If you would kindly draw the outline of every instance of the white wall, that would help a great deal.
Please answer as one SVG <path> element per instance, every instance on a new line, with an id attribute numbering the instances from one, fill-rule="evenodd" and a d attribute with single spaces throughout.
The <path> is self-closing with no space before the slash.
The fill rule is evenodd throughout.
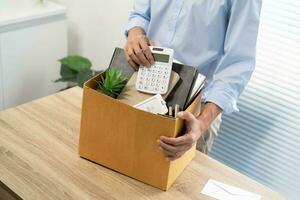
<path id="1" fill-rule="evenodd" d="M 95 69 L 103 69 L 108 67 L 114 48 L 117 46 L 123 47 L 125 41 L 124 32 L 127 22 L 129 13 L 132 8 L 132 4 L 133 0 L 90 0 L 86 1 L 82 0 L 52 0 L 67 6 L 67 15 L 69 22 L 69 54 L 76 54 L 84 56 L 92 60 Z"/>

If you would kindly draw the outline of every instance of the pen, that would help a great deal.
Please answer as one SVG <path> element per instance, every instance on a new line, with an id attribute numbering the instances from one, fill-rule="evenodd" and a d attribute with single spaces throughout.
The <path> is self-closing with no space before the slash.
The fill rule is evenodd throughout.
<path id="1" fill-rule="evenodd" d="M 169 116 L 171 116 L 171 118 L 173 114 L 172 110 L 172 106 L 169 106 Z"/>
<path id="2" fill-rule="evenodd" d="M 177 104 L 175 104 L 175 116 L 173 117 L 177 118 L 177 115 L 179 111 L 179 105 Z"/>

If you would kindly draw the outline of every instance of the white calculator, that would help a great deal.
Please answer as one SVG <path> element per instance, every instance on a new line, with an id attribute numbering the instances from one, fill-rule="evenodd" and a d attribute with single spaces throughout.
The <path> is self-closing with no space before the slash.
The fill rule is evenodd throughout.
<path id="1" fill-rule="evenodd" d="M 136 84 L 136 89 L 139 91 L 152 94 L 166 94 L 168 90 L 170 79 L 172 68 L 174 51 L 171 49 L 160 47 L 158 47 L 150 46 L 154 60 L 154 64 L 149 67 L 144 66 L 140 66 L 138 73 Z"/>

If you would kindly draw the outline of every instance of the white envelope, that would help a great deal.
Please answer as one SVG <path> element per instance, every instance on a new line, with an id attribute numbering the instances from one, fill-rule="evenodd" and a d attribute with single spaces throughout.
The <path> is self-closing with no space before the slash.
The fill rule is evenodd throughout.
<path id="1" fill-rule="evenodd" d="M 261 196 L 232 186 L 226 184 L 210 179 L 201 192 L 201 193 L 211 197 L 215 198 L 219 200 L 260 200 L 261 198 Z"/>

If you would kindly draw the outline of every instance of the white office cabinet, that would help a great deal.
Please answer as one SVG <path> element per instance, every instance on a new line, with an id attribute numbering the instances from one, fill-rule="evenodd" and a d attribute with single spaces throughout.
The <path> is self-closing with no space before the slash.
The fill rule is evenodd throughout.
<path id="1" fill-rule="evenodd" d="M 67 55 L 67 25 L 64 7 L 48 2 L 42 5 L 35 4 L 30 7 L 24 7 L 24 10 L 14 10 L 12 6 L 10 10 L 5 10 L 6 14 L 0 11 L 0 83 L 0 109 L 7 108 L 18 105 L 55 92 L 62 88 L 62 84 L 52 83 L 55 79 L 59 78 L 59 73 L 60 67 L 57 60 Z"/>

